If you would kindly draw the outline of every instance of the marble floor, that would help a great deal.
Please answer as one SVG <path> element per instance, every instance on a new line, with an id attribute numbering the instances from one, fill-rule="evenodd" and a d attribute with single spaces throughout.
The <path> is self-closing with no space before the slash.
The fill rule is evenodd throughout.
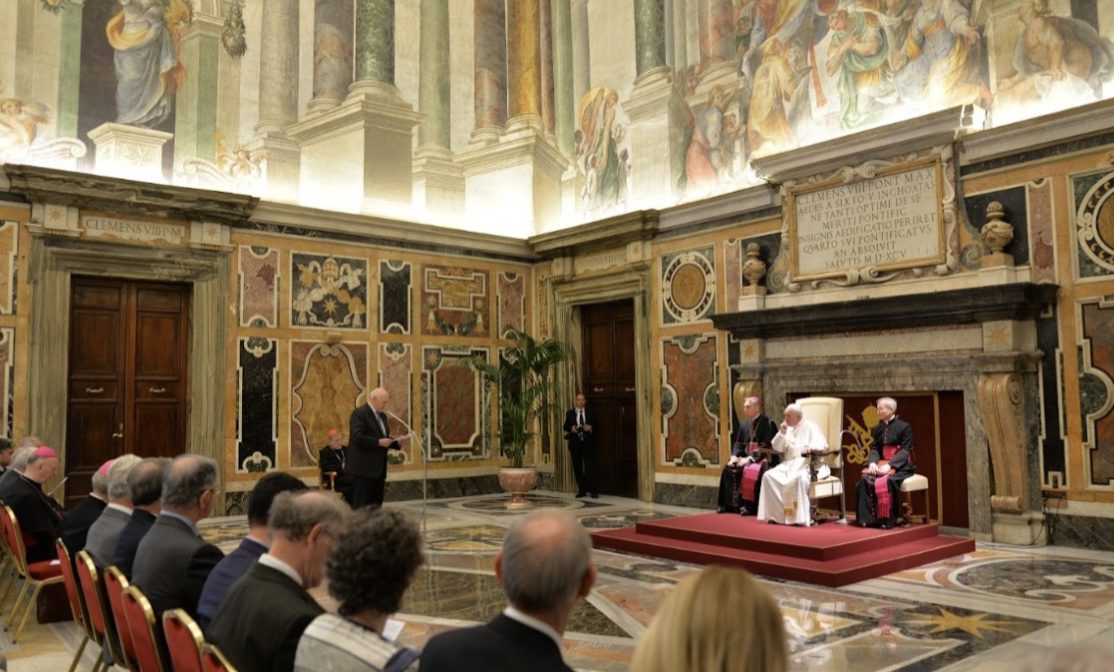
<path id="1" fill-rule="evenodd" d="M 1030 550 L 981 543 L 972 554 L 836 589 L 823 588 L 789 581 L 761 580 L 781 604 L 790 638 L 793 670 L 1020 672 L 1057 669 L 1114 669 L 1114 554 L 1057 547 Z M 444 630 L 485 621 L 503 608 L 503 596 L 491 572 L 491 560 L 514 513 L 507 512 L 500 496 L 393 504 L 419 517 L 428 541 L 428 564 L 417 577 L 397 618 L 406 624 L 400 640 L 419 649 L 430 636 Z M 635 644 L 675 582 L 699 570 L 697 566 L 620 553 L 597 551 L 593 555 L 601 574 L 592 595 L 574 614 L 564 639 L 566 660 L 577 670 L 626 670 Z M 11 645 L 9 632 L 0 633 L 0 649 L 7 657 L 9 671 L 66 670 L 81 637 L 72 623 L 44 625 L 30 624 L 19 645 Z M 690 514 L 700 511 L 603 496 L 600 500 L 576 500 L 562 494 L 536 493 L 530 496 L 536 505 L 569 508 L 589 529 L 619 528 L 640 520 Z M 203 523 L 204 534 L 227 550 L 235 546 L 246 528 L 243 518 L 227 518 Z M 1072 656 L 1090 655 L 1094 667 L 1068 667 Z M 84 669 L 91 669 L 97 646 L 90 645 L 85 655 Z"/>

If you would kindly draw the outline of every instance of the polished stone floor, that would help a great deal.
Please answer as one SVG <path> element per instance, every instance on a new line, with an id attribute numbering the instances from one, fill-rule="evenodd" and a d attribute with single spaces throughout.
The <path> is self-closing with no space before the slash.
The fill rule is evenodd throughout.
<path id="1" fill-rule="evenodd" d="M 791 642 L 792 670 L 915 671 L 938 670 L 1032 672 L 1056 669 L 1114 669 L 1114 555 L 1067 548 L 1022 549 L 981 543 L 972 554 L 836 589 L 785 581 L 762 580 L 782 607 Z M 428 541 L 428 564 L 416 579 L 397 618 L 406 623 L 400 640 L 419 649 L 433 633 L 486 620 L 503 609 L 503 598 L 491 571 L 491 560 L 514 513 L 507 512 L 499 496 L 397 504 L 419 517 Z M 627 554 L 598 551 L 593 555 L 601 576 L 591 596 L 573 615 L 565 640 L 565 659 L 577 670 L 625 670 L 636 643 L 674 583 L 700 569 L 695 566 Z M 568 508 L 592 529 L 626 527 L 639 520 L 691 514 L 699 511 L 608 497 L 587 501 L 542 492 L 531 496 L 536 505 Z M 21 644 L 12 647 L 7 632 L 0 636 L 0 649 L 7 653 L 10 670 L 66 670 L 80 638 L 72 623 L 29 627 Z M 203 526 L 205 535 L 226 549 L 234 547 L 246 526 L 242 518 L 208 520 Z M 1098 667 L 1067 667 L 1071 657 L 1090 653 Z M 84 667 L 91 670 L 95 646 L 89 646 Z"/>

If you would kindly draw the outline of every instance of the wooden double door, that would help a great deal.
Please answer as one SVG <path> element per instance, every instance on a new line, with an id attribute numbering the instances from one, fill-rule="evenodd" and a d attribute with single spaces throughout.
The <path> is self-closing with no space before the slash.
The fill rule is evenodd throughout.
<path id="1" fill-rule="evenodd" d="M 101 278 L 73 277 L 71 292 L 66 449 L 66 507 L 78 502 L 90 492 L 91 476 L 104 461 L 130 452 L 144 457 L 171 456 L 184 452 L 186 443 L 188 383 L 187 364 L 190 289 L 188 285 Z"/>
<path id="2" fill-rule="evenodd" d="M 583 347 L 582 378 L 588 407 L 594 409 L 597 417 L 594 464 L 597 487 L 601 493 L 627 497 L 638 497 L 637 423 L 634 343 L 634 301 L 626 300 L 608 303 L 587 305 L 581 308 Z"/>

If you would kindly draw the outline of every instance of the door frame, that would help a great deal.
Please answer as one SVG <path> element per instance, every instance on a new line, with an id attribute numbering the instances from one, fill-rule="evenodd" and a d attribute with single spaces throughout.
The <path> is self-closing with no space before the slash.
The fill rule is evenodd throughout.
<path id="1" fill-rule="evenodd" d="M 59 452 L 61 464 L 65 464 L 70 299 L 72 275 L 115 277 L 137 280 L 191 284 L 188 344 L 187 451 L 213 458 L 223 473 L 227 328 L 226 308 L 230 291 L 230 254 L 190 248 L 164 249 L 133 245 L 71 240 L 32 229 L 29 262 L 29 279 L 32 289 L 30 318 L 29 429 Z M 66 475 L 60 472 L 46 487 L 51 488 Z"/>

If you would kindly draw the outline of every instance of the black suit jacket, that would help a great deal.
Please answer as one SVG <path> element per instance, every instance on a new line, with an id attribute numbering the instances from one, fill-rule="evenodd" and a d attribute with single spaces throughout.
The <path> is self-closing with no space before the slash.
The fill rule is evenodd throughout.
<path id="1" fill-rule="evenodd" d="M 137 547 L 131 581 L 148 597 L 160 624 L 164 610 L 181 608 L 187 611 L 192 618 L 197 619 L 197 607 L 204 583 L 208 575 L 224 555 L 217 547 L 203 540 L 188 527 L 185 522 L 164 514 L 159 516 Z"/>
<path id="2" fill-rule="evenodd" d="M 778 432 L 778 427 L 771 419 L 764 415 L 758 415 L 752 420 L 746 420 L 740 426 L 734 443 L 732 447 L 732 456 L 745 457 L 749 443 L 754 442 L 758 444 L 760 448 L 770 448 L 771 442 Z"/>
<path id="3" fill-rule="evenodd" d="M 256 562 L 246 574 L 234 583 L 225 596 L 206 632 L 206 639 L 218 646 L 232 664 L 241 672 L 292 671 L 298 642 L 309 623 L 324 610 L 303 587 L 278 570 Z"/>
<path id="4" fill-rule="evenodd" d="M 882 445 L 899 445 L 899 450 L 889 461 L 889 465 L 896 475 L 909 475 L 915 473 L 916 467 L 912 452 L 914 448 L 912 430 L 909 423 L 896 417 L 890 421 L 888 429 L 885 422 L 881 422 L 872 429 L 872 447 L 868 457 L 868 464 L 873 464 L 882 459 Z"/>
<path id="5" fill-rule="evenodd" d="M 485 625 L 448 631 L 435 636 L 428 641 L 421 654 L 419 672 L 487 672 L 495 670 L 502 672 L 573 672 L 564 662 L 560 649 L 548 635 L 501 614 Z"/>
<path id="6" fill-rule="evenodd" d="M 118 567 L 127 579 L 131 579 L 134 560 L 140 543 L 157 519 L 156 515 L 148 511 L 140 509 L 134 509 L 131 516 L 118 535 L 117 544 L 112 560 L 112 564 Z"/>
<path id="7" fill-rule="evenodd" d="M 59 530 L 59 534 L 71 557 L 85 547 L 88 530 L 108 505 L 106 501 L 90 495 L 63 516 Z"/>
<path id="8" fill-rule="evenodd" d="M 564 437 L 571 447 L 579 445 L 590 447 L 594 445 L 596 434 L 599 430 L 596 413 L 586 406 L 584 409 L 585 419 L 584 424 L 592 426 L 592 432 L 583 432 L 583 441 L 581 441 L 578 432 L 573 430 L 577 425 L 577 408 L 569 409 L 566 413 L 565 420 L 563 425 Z"/>
<path id="9" fill-rule="evenodd" d="M 337 474 L 338 478 L 346 473 L 346 459 L 347 447 L 343 447 L 338 451 L 327 446 L 319 450 L 319 465 L 322 477 L 322 482 L 324 482 L 324 474 L 328 472 L 333 472 Z"/>
<path id="10" fill-rule="evenodd" d="M 353 411 L 350 418 L 349 449 L 346 453 L 347 473 L 353 476 L 368 478 L 380 478 L 386 475 L 388 449 L 379 445 L 379 439 L 388 437 L 380 427 L 380 423 L 376 420 L 374 412 L 369 405 L 365 404 Z M 389 428 L 385 414 L 380 414 L 383 426 Z M 395 441 L 390 444 L 390 449 L 400 449 L 399 443 Z"/>
<path id="11" fill-rule="evenodd" d="M 41 485 L 13 471 L 12 477 L 5 482 L 0 490 L 0 499 L 11 508 L 20 526 L 24 544 L 27 563 L 56 559 L 56 552 L 54 541 L 58 536 L 62 513 L 61 507 L 43 491 Z"/>

